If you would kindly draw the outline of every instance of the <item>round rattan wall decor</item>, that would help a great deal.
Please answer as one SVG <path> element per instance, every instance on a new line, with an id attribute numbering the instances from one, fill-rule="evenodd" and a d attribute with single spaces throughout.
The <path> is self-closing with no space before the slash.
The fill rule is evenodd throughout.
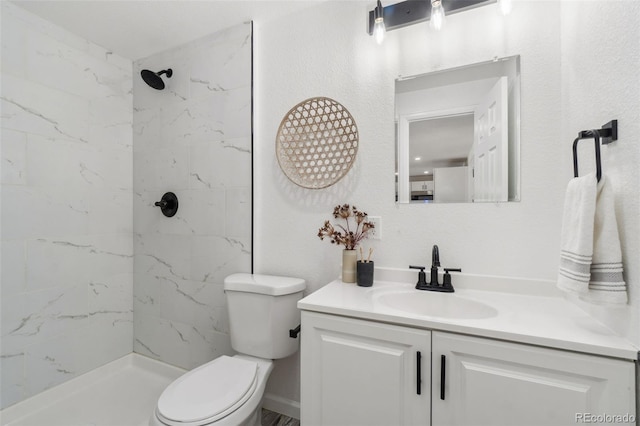
<path id="1" fill-rule="evenodd" d="M 301 187 L 312 189 L 321 189 L 332 185 L 344 177 L 351 168 L 356 158 L 359 141 L 357 126 L 353 117 L 345 107 L 333 99 L 322 97 L 314 97 L 301 102 L 292 108 L 284 117 L 279 127 L 276 139 L 276 154 L 281 169 L 290 180 Z"/>

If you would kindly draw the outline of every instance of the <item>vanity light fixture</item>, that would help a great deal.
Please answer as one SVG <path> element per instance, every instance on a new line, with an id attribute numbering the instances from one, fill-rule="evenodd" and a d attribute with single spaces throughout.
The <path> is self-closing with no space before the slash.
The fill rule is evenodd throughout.
<path id="1" fill-rule="evenodd" d="M 374 23 L 373 34 L 374 38 L 378 44 L 382 44 L 386 32 L 384 20 L 384 8 L 382 7 L 381 0 L 378 0 L 376 8 L 374 10 Z"/>
<path id="2" fill-rule="evenodd" d="M 431 8 L 430 23 L 431 27 L 437 30 L 441 30 L 445 23 L 445 13 L 442 4 L 442 0 L 431 0 Z"/>
<path id="3" fill-rule="evenodd" d="M 431 24 L 437 28 L 437 22 L 441 17 L 444 21 L 444 16 L 453 14 L 478 7 L 495 3 L 499 0 L 408 0 L 382 7 L 380 0 L 377 0 L 377 6 L 373 10 L 369 11 L 368 32 L 371 35 L 378 41 L 380 36 L 375 32 L 378 19 L 382 22 L 385 32 L 401 28 L 418 23 L 429 21 L 435 21 Z"/>

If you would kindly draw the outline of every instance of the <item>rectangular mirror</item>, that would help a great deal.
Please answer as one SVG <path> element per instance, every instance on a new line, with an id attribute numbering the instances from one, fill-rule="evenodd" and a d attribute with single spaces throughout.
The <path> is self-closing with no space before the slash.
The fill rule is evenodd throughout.
<path id="1" fill-rule="evenodd" d="M 397 79 L 395 83 L 396 159 L 396 201 L 400 203 L 506 202 L 520 200 L 520 59 L 518 55 L 457 68 Z"/>

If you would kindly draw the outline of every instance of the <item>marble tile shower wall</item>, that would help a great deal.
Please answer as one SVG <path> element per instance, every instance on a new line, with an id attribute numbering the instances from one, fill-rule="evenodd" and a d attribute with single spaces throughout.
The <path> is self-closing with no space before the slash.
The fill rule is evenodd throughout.
<path id="1" fill-rule="evenodd" d="M 132 63 L 51 24 L 7 2 L 2 2 L 1 120 L 1 310 L 0 407 L 5 407 L 131 352 L 133 328 L 132 299 L 133 263 L 132 224 Z"/>
<path id="2" fill-rule="evenodd" d="M 138 61 L 134 65 L 134 351 L 185 368 L 192 368 L 223 354 L 232 354 L 223 284 L 224 276 L 234 272 L 250 272 L 251 263 L 251 23 L 245 23 Z M 158 70 L 173 69 L 172 78 L 163 77 L 167 87 L 161 91 L 150 89 L 139 76 L 142 69 Z M 154 204 L 167 191 L 175 192 L 180 200 L 177 215 L 167 219 Z"/>

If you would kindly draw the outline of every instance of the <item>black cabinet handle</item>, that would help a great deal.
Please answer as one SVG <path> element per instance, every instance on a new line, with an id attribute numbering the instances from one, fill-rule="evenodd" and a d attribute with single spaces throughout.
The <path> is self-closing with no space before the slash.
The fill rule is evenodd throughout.
<path id="1" fill-rule="evenodd" d="M 441 375 L 440 394 L 440 398 L 441 400 L 445 400 L 445 382 L 446 378 L 445 374 L 446 368 L 446 357 L 445 355 L 441 355 Z"/>
<path id="2" fill-rule="evenodd" d="M 421 396 L 421 352 L 417 350 L 417 394 Z"/>

